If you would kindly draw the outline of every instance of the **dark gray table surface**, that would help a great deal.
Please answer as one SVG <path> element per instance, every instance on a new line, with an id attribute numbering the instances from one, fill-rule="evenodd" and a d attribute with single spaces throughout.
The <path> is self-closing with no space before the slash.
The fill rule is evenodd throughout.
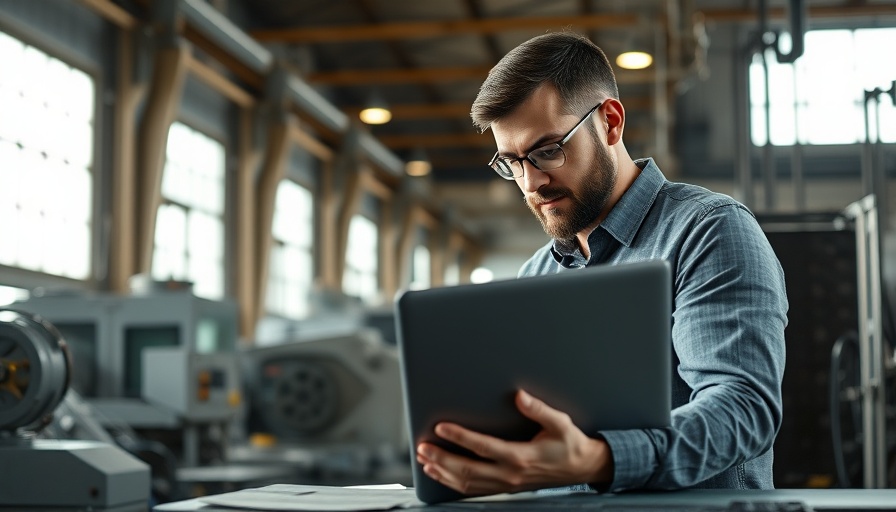
<path id="1" fill-rule="evenodd" d="M 766 512 L 885 510 L 896 511 L 896 489 L 871 490 L 857 489 L 781 489 L 777 490 L 738 491 L 734 490 L 687 490 L 671 492 L 630 493 L 600 495 L 596 494 L 548 495 L 529 500 L 502 502 L 457 502 L 400 509 L 410 511 L 432 512 L 470 510 L 509 511 L 546 511 L 563 510 L 612 512 L 617 511 L 699 511 Z M 183 512 L 190 511 L 213 512 L 234 512 L 253 510 L 218 507 L 205 504 L 198 499 L 158 505 L 153 512 Z"/>

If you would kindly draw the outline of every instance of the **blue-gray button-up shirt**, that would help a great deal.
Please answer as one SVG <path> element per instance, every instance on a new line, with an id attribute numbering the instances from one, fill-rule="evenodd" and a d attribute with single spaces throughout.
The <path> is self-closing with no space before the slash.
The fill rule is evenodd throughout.
<path id="1" fill-rule="evenodd" d="M 784 333 L 787 307 L 783 270 L 751 211 L 731 198 L 693 185 L 668 182 L 651 158 L 636 162 L 642 172 L 588 239 L 591 256 L 587 262 L 573 241 L 553 241 L 542 248 L 521 268 L 520 276 L 548 274 L 586 266 L 660 259 L 670 262 L 673 273 L 673 313 L 671 338 L 673 346 L 672 419 L 671 428 L 590 432 L 608 441 L 614 462 L 614 479 L 608 490 L 700 488 L 772 489 L 772 446 L 782 419 L 781 385 L 785 361 Z M 603 289 L 594 293 L 613 293 Z"/>

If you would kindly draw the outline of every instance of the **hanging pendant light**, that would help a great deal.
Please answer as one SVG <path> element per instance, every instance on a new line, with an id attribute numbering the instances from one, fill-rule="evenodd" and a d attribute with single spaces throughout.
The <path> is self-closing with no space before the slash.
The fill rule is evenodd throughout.
<path id="1" fill-rule="evenodd" d="M 388 105 L 382 97 L 376 93 L 371 93 L 369 98 L 363 109 L 359 112 L 359 117 L 362 122 L 372 125 L 379 125 L 387 123 L 391 120 L 392 114 L 388 107 Z"/>
<path id="2" fill-rule="evenodd" d="M 653 61 L 653 56 L 648 52 L 637 50 L 633 50 L 631 51 L 626 51 L 618 55 L 616 59 L 616 64 L 621 68 L 635 70 L 644 69 L 650 66 Z"/>
<path id="3" fill-rule="evenodd" d="M 432 165 L 423 149 L 418 147 L 410 154 L 410 158 L 406 164 L 405 169 L 406 173 L 410 176 L 417 177 L 427 176 L 432 171 Z"/>
<path id="4" fill-rule="evenodd" d="M 643 34 L 649 33 L 649 25 L 643 21 L 636 26 L 626 39 L 622 51 L 616 58 L 615 62 L 620 68 L 632 70 L 644 69 L 653 64 L 653 57 L 650 46 Z"/>

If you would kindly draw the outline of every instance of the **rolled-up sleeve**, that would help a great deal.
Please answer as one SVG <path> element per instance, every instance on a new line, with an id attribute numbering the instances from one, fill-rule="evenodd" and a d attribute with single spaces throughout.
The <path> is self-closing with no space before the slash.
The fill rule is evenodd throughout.
<path id="1" fill-rule="evenodd" d="M 707 208 L 696 218 L 672 261 L 675 273 L 672 336 L 678 374 L 690 390 L 689 401 L 673 409 L 671 427 L 663 429 L 606 431 L 599 433 L 610 445 L 614 463 L 614 479 L 609 490 L 646 489 L 674 489 L 695 486 L 738 464 L 750 460 L 770 450 L 782 420 L 781 387 L 785 360 L 784 331 L 786 324 L 787 303 L 783 272 L 765 236 L 749 211 L 741 205 L 728 203 Z"/>

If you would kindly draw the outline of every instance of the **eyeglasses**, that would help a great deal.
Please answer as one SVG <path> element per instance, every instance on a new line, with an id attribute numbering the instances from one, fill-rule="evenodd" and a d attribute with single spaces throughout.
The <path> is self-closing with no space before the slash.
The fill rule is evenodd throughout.
<path id="1" fill-rule="evenodd" d="M 560 141 L 535 149 L 522 158 L 501 156 L 496 152 L 488 165 L 504 179 L 511 180 L 524 176 L 523 160 L 527 160 L 542 172 L 556 169 L 565 164 L 566 156 L 562 148 L 573 136 L 582 124 L 598 109 L 602 106 L 602 101 L 586 113 L 581 119 Z"/>

